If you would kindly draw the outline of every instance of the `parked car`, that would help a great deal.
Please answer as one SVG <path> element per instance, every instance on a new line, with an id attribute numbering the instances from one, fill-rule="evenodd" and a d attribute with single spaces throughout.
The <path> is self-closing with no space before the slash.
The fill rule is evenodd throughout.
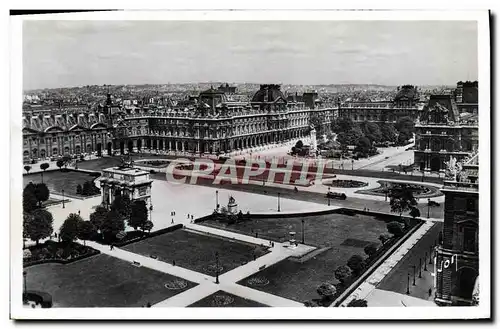
<path id="1" fill-rule="evenodd" d="M 338 199 L 345 200 L 347 198 L 345 194 L 346 193 L 329 192 L 326 195 L 327 198 L 334 199 Z"/>

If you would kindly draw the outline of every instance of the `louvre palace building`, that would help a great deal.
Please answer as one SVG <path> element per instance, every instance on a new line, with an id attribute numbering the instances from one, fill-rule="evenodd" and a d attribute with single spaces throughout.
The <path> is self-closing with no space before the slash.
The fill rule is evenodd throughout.
<path id="1" fill-rule="evenodd" d="M 330 131 L 330 125 L 336 114 L 336 108 L 323 105 L 316 92 L 311 92 L 285 96 L 277 84 L 264 84 L 249 101 L 243 101 L 233 98 L 227 87 L 215 89 L 211 88 L 202 92 L 196 97 L 190 97 L 188 101 L 176 104 L 170 101 L 164 102 L 145 102 L 137 106 L 129 102 L 118 104 L 114 104 L 109 93 L 104 104 L 92 109 L 84 105 L 80 106 L 48 108 L 44 107 L 32 107 L 23 111 L 23 156 L 25 161 L 44 158 L 85 153 L 106 154 L 122 154 L 144 150 L 181 152 L 197 154 L 222 154 L 264 145 L 284 142 L 309 135 L 311 118 L 316 115 L 323 120 L 324 131 Z"/>

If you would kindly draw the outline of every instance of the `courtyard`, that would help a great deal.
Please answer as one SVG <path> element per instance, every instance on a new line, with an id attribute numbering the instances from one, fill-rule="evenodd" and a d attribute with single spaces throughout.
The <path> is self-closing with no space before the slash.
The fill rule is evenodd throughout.
<path id="1" fill-rule="evenodd" d="M 150 257 L 152 256 L 161 261 L 173 264 L 174 260 L 176 266 L 183 267 L 194 271 L 212 276 L 216 276 L 216 253 L 218 254 L 219 260 L 219 274 L 224 273 L 253 260 L 267 253 L 267 248 L 238 241 L 232 241 L 222 237 L 195 233 L 184 229 L 180 229 L 173 232 L 167 233 L 143 240 L 123 247 L 125 250 L 145 256 Z"/>
<path id="2" fill-rule="evenodd" d="M 83 260 L 64 265 L 52 263 L 33 266 L 25 269 L 27 273 L 27 289 L 49 293 L 53 297 L 54 307 L 144 307 L 147 303 L 154 304 L 196 286 L 192 282 L 170 275 L 143 267 L 137 267 L 128 262 L 106 255 L 102 254 L 87 258 Z"/>

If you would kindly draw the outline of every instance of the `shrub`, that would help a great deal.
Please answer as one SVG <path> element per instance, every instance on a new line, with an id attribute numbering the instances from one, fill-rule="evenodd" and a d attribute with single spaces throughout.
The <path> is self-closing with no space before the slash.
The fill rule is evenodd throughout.
<path id="1" fill-rule="evenodd" d="M 362 299 L 355 299 L 348 303 L 347 307 L 367 307 L 367 301 Z"/>
<path id="2" fill-rule="evenodd" d="M 392 236 L 388 234 L 381 234 L 379 237 L 380 242 L 381 240 L 382 245 L 383 245 L 389 240 L 393 237 Z"/>
<path id="3" fill-rule="evenodd" d="M 354 255 L 348 260 L 347 265 L 352 271 L 354 275 L 358 276 L 364 269 L 366 265 L 362 256 L 358 255 Z"/>
<path id="4" fill-rule="evenodd" d="M 336 288 L 333 284 L 329 283 L 322 283 L 317 289 L 317 293 L 319 294 L 323 301 L 328 301 L 332 300 L 336 292 Z"/>
<path id="5" fill-rule="evenodd" d="M 394 222 L 389 222 L 387 225 L 387 229 L 389 233 L 393 234 L 393 235 L 398 237 L 403 235 L 404 231 L 403 226 L 402 224 L 396 221 L 392 221 Z"/>
<path id="6" fill-rule="evenodd" d="M 372 257 L 377 251 L 378 249 L 378 245 L 375 243 L 371 243 L 364 248 L 364 252 L 366 253 L 368 257 Z"/>
<path id="7" fill-rule="evenodd" d="M 76 189 L 76 193 L 78 194 L 82 194 L 82 185 L 78 184 Z"/>
<path id="8" fill-rule="evenodd" d="M 343 283 L 347 280 L 346 279 L 350 277 L 352 273 L 351 269 L 348 266 L 344 265 L 342 266 L 337 267 L 334 273 L 335 278 L 341 282 L 342 283 Z"/>

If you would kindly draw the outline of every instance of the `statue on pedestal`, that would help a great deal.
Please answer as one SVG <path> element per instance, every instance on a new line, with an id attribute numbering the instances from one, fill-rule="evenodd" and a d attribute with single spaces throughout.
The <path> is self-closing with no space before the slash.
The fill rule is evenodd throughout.
<path id="1" fill-rule="evenodd" d="M 459 178 L 461 178 L 462 167 L 462 163 L 457 161 L 456 157 L 450 156 L 450 160 L 446 162 L 445 161 L 446 169 L 445 174 L 446 178 L 451 179 L 454 181 L 459 181 Z"/>

